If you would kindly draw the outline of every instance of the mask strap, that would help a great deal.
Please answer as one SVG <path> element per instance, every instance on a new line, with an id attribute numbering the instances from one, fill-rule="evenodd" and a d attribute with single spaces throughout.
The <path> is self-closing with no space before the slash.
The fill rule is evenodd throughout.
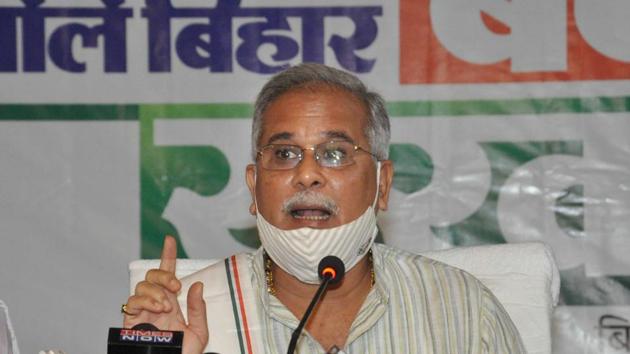
<path id="1" fill-rule="evenodd" d="M 380 172 L 381 162 L 379 161 L 377 161 L 376 168 L 376 194 L 374 200 L 372 204 L 372 207 L 375 211 L 376 209 L 376 205 L 378 202 L 380 187 L 379 185 L 380 181 Z"/>
<path id="2" fill-rule="evenodd" d="M 255 191 L 255 187 L 254 186 L 253 201 L 254 202 L 256 209 L 256 217 L 257 217 L 259 213 L 259 209 L 257 204 L 257 200 Z M 256 186 L 257 182 L 257 166 L 258 165 L 254 164 L 254 183 Z"/>

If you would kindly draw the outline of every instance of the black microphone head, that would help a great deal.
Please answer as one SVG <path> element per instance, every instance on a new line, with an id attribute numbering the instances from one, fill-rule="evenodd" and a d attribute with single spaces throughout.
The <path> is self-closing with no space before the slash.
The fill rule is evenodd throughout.
<path id="1" fill-rule="evenodd" d="M 342 260 L 335 256 L 330 255 L 323 258 L 320 262 L 318 266 L 318 272 L 320 279 L 330 278 L 330 284 L 335 284 L 341 281 L 345 274 L 345 266 Z"/>

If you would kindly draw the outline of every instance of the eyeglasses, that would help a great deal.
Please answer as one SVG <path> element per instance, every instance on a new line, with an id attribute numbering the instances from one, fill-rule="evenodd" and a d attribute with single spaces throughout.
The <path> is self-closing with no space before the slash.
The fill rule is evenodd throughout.
<path id="1" fill-rule="evenodd" d="M 338 168 L 348 166 L 355 163 L 354 155 L 360 151 L 367 153 L 376 158 L 375 155 L 357 145 L 346 141 L 331 141 L 305 148 L 296 145 L 286 144 L 271 144 L 264 146 L 258 150 L 257 155 L 258 161 L 262 168 L 272 170 L 287 170 L 295 167 L 304 159 L 304 150 L 310 150 L 314 152 L 314 158 L 321 167 L 330 168 Z"/>

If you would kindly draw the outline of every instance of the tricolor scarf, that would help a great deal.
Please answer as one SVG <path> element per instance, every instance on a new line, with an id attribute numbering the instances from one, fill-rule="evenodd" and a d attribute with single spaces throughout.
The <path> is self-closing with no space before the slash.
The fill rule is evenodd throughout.
<path id="1" fill-rule="evenodd" d="M 253 275 L 249 266 L 251 255 L 239 254 L 225 259 L 182 279 L 182 290 L 177 298 L 186 318 L 186 295 L 190 286 L 197 281 L 203 282 L 209 332 L 209 340 L 204 352 L 214 352 L 224 354 L 264 354 L 264 347 L 262 341 L 262 323 L 259 318 L 257 306 L 257 290 L 253 289 L 251 280 Z"/>

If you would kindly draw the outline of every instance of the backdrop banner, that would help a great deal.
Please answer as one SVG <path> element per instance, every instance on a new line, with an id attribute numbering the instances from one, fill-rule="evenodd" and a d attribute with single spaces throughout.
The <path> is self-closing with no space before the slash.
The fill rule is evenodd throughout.
<path id="1" fill-rule="evenodd" d="M 51 349 L 74 353 L 106 353 L 106 327 L 121 325 L 120 305 L 127 299 L 127 263 L 134 259 L 159 257 L 163 236 L 170 233 L 178 239 L 180 258 L 218 258 L 259 247 L 254 217 L 247 212 L 251 199 L 244 182 L 245 166 L 251 162 L 250 127 L 255 95 L 272 74 L 302 62 L 319 62 L 349 71 L 385 97 L 392 120 L 391 158 L 396 167 L 389 211 L 379 214 L 380 241 L 412 252 L 461 246 L 542 240 L 554 249 L 561 275 L 561 299 L 554 315 L 553 352 L 558 353 L 630 353 L 630 128 L 630 2 L 615 0 L 505 0 L 501 1 L 421 0 L 292 0 L 4 0 L 0 6 L 0 295 L 10 312 L 15 334 L 24 354 Z"/>

